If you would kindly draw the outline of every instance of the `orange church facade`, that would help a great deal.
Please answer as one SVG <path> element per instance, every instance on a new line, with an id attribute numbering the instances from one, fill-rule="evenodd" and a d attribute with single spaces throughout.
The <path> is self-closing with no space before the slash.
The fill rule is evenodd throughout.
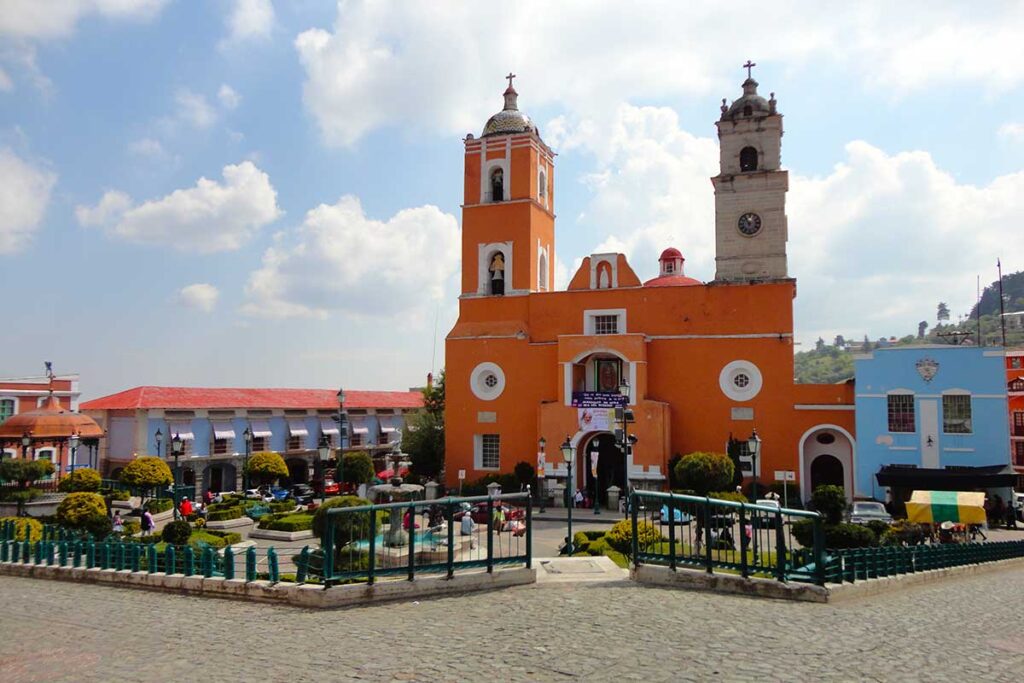
<path id="1" fill-rule="evenodd" d="M 784 207 L 788 176 L 779 164 L 782 128 L 775 100 L 757 96 L 755 80 L 747 78 L 742 96 L 723 110 L 718 124 L 722 153 L 722 172 L 713 180 L 716 198 L 716 280 L 705 284 L 683 275 L 684 256 L 670 247 L 661 255 L 659 277 L 642 283 L 622 254 L 593 254 L 584 260 L 565 291 L 554 291 L 554 156 L 529 118 L 518 110 L 517 95 L 511 84 L 505 93 L 505 108 L 488 121 L 481 138 L 466 137 L 460 317 L 446 339 L 446 473 L 448 486 L 457 486 L 460 469 L 470 481 L 492 472 L 510 472 L 520 460 L 537 466 L 541 438 L 546 442 L 546 483 L 593 491 L 592 453 L 597 453 L 597 488 L 663 488 L 668 486 L 667 469 L 671 456 L 700 450 L 725 452 L 730 437 L 744 441 L 755 428 L 763 443 L 756 465 L 760 482 L 772 481 L 776 470 L 793 471 L 804 492 L 813 483 L 840 483 L 851 493 L 855 453 L 852 385 L 797 385 L 793 378 L 793 305 L 797 282 L 786 273 L 787 230 Z M 625 455 L 615 439 L 615 406 L 625 402 L 635 421 L 626 428 L 636 442 Z M 571 483 L 557 448 L 568 437 L 577 450 Z"/>

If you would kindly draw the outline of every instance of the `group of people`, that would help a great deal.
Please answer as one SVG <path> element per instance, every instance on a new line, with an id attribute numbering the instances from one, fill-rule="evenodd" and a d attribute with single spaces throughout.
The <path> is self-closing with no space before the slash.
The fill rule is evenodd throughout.
<path id="1" fill-rule="evenodd" d="M 194 515 L 200 518 L 205 519 L 208 513 L 206 505 L 203 501 L 198 501 L 194 505 L 186 495 L 182 500 L 179 506 L 179 513 L 182 518 L 188 519 Z"/>
<path id="2" fill-rule="evenodd" d="M 992 497 L 986 497 L 984 505 L 988 522 L 988 526 L 991 528 L 1001 525 L 1008 529 L 1017 529 L 1017 512 L 1012 502 L 1004 502 L 1001 496 L 997 494 Z"/>

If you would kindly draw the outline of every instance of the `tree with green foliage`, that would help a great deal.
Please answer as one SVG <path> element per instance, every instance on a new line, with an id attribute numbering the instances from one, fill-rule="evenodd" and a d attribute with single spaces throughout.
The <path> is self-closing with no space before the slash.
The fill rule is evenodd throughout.
<path id="1" fill-rule="evenodd" d="M 937 313 L 936 318 L 938 322 L 948 322 L 950 319 L 950 311 L 948 305 L 944 302 L 940 302 L 937 307 Z"/>
<path id="2" fill-rule="evenodd" d="M 825 523 L 832 525 L 840 523 L 847 508 L 847 501 L 844 488 L 836 485 L 821 485 L 812 490 L 811 503 L 813 509 L 825 516 Z"/>
<path id="3" fill-rule="evenodd" d="M 922 340 L 929 325 L 927 321 L 919 321 L 918 326 L 917 339 Z"/>
<path id="4" fill-rule="evenodd" d="M 66 477 L 62 479 L 58 487 L 59 491 L 64 492 L 98 492 L 102 483 L 102 479 L 100 475 L 96 470 L 89 468 L 80 468 L 75 470 Z"/>
<path id="5" fill-rule="evenodd" d="M 375 475 L 374 465 L 371 457 L 366 451 L 357 451 L 344 454 L 343 459 L 342 475 L 344 479 L 344 483 L 358 485 L 371 482 Z"/>
<path id="6" fill-rule="evenodd" d="M 536 475 L 534 467 L 529 463 L 525 461 L 521 461 L 514 466 L 514 474 L 520 486 L 520 490 L 525 490 L 526 487 L 533 484 Z"/>
<path id="7" fill-rule="evenodd" d="M 93 517 L 105 517 L 107 513 L 106 503 L 101 495 L 91 492 L 76 492 L 68 494 L 58 506 L 56 512 L 56 520 L 63 526 L 76 529 L 84 528 L 88 520 Z"/>
<path id="8" fill-rule="evenodd" d="M 192 532 L 192 528 L 189 522 L 184 520 L 177 520 L 166 523 L 161 533 L 161 539 L 166 543 L 177 546 L 183 546 L 188 543 Z"/>
<path id="9" fill-rule="evenodd" d="M 683 456 L 675 467 L 676 478 L 684 488 L 694 491 L 695 495 L 706 496 L 712 491 L 719 491 L 725 489 L 731 484 L 735 470 L 733 462 L 726 454 L 710 452 L 695 452 Z"/>
<path id="10" fill-rule="evenodd" d="M 334 516 L 334 539 L 335 550 L 338 551 L 348 543 L 369 539 L 371 534 L 375 535 L 379 532 L 381 524 L 380 516 L 374 521 L 371 512 L 339 515 Z M 313 516 L 312 529 L 315 536 L 324 544 L 327 530 L 327 511 L 334 508 L 355 507 L 371 504 L 369 500 L 355 496 L 339 496 L 327 499 L 323 504 L 319 506 Z"/>
<path id="11" fill-rule="evenodd" d="M 412 421 L 403 430 L 402 443 L 403 451 L 410 456 L 412 473 L 423 477 L 434 478 L 441 476 L 444 468 L 445 456 L 444 414 L 445 408 L 445 373 L 442 368 L 437 379 L 430 385 L 423 389 L 424 410 L 416 415 Z"/>
<path id="12" fill-rule="evenodd" d="M 263 451 L 252 454 L 249 458 L 246 469 L 250 482 L 255 478 L 258 484 L 265 485 L 273 484 L 279 478 L 289 476 L 289 471 L 283 458 L 279 453 L 270 451 Z"/>
<path id="13" fill-rule="evenodd" d="M 141 491 L 142 505 L 144 506 L 147 499 L 154 496 L 157 488 L 171 485 L 174 481 L 172 473 L 166 462 L 159 458 L 151 456 L 144 456 L 133 459 L 121 472 L 120 479 L 122 483 Z"/>
<path id="14" fill-rule="evenodd" d="M 628 558 L 632 558 L 633 540 L 632 519 L 626 519 L 618 522 L 606 533 L 605 538 L 608 545 Z M 637 544 L 640 550 L 644 551 L 663 540 L 661 533 L 656 526 L 645 520 L 640 520 L 637 526 Z"/>
<path id="15" fill-rule="evenodd" d="M 46 459 L 34 460 L 13 458 L 0 461 L 0 479 L 9 482 L 17 482 L 19 490 L 27 490 L 30 484 L 53 474 L 55 470 L 51 461 Z"/>

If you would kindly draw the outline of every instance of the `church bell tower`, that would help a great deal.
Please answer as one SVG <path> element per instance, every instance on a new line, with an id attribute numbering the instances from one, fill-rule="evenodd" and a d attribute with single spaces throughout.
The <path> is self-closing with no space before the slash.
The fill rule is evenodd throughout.
<path id="1" fill-rule="evenodd" d="M 465 139 L 465 160 L 462 250 L 462 298 L 512 296 L 552 289 L 554 274 L 553 153 L 542 140 L 536 126 L 530 118 L 518 109 L 518 94 L 511 83 L 515 76 L 511 73 L 506 77 L 510 82 L 504 93 L 504 107 L 487 121 L 479 139 L 469 134 Z"/>
<path id="2" fill-rule="evenodd" d="M 786 245 L 788 234 L 785 199 L 788 188 L 788 172 L 781 169 L 782 115 L 778 112 L 774 92 L 768 100 L 757 94 L 758 83 L 752 78 L 751 69 L 755 65 L 749 61 L 744 65 L 749 75 L 742 85 L 743 94 L 729 106 L 723 98 L 720 120 L 716 123 L 720 145 L 720 173 L 712 179 L 715 195 L 716 219 L 716 281 L 743 282 L 788 278 Z"/>

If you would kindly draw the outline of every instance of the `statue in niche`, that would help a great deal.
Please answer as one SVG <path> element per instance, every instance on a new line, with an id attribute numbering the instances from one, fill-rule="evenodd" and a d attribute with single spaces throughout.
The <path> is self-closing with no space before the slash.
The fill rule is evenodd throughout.
<path id="1" fill-rule="evenodd" d="M 503 170 L 500 168 L 496 168 L 491 174 L 491 189 L 492 201 L 498 202 L 503 201 Z"/>
<path id="2" fill-rule="evenodd" d="M 505 281 L 504 274 L 505 266 L 502 253 L 498 252 L 493 257 L 489 267 L 490 277 L 490 290 L 492 295 L 503 295 Z"/>

